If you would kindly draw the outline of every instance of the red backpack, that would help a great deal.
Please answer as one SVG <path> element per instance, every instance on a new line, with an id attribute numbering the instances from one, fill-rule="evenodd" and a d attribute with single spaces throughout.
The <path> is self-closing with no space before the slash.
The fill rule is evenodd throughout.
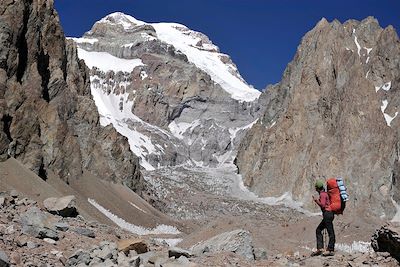
<path id="1" fill-rule="evenodd" d="M 343 211 L 345 206 L 342 204 L 346 203 L 342 201 L 341 194 L 337 182 L 336 178 L 331 178 L 326 181 L 328 197 L 329 195 L 330 204 L 326 209 L 327 211 L 331 211 L 335 213 L 336 214 L 343 214 Z"/>

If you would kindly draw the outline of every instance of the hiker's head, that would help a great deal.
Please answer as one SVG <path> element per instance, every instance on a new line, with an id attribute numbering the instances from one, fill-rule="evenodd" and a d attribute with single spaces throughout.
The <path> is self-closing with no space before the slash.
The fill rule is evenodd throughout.
<path id="1" fill-rule="evenodd" d="M 324 188 L 324 182 L 321 180 L 317 180 L 315 183 L 315 187 L 316 191 L 322 191 Z"/>

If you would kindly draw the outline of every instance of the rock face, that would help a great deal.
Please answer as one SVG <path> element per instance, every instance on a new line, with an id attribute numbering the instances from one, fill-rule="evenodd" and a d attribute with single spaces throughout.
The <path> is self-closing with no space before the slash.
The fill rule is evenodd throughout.
<path id="1" fill-rule="evenodd" d="M 335 20 L 329 24 L 324 18 L 303 39 L 293 60 L 286 69 L 281 82 L 267 89 L 262 97 L 266 110 L 262 117 L 247 134 L 241 145 L 236 159 L 236 163 L 247 185 L 257 194 L 265 196 L 280 196 L 287 192 L 295 199 L 311 205 L 310 194 L 314 191 L 313 184 L 316 178 L 344 177 L 350 191 L 351 205 L 370 213 L 391 219 L 395 211 L 391 199 L 399 200 L 398 188 L 399 158 L 398 148 L 400 123 L 398 118 L 400 71 L 400 43 L 395 30 L 390 26 L 383 30 L 374 18 L 370 17 L 360 22 L 351 20 L 342 24 Z"/>
<path id="2" fill-rule="evenodd" d="M 72 41 L 66 41 L 60 25 L 58 16 L 54 9 L 52 0 L 14 1 L 5 0 L 0 3 L 0 48 L 0 159 L 15 157 L 44 179 L 51 170 L 67 182 L 80 177 L 85 170 L 105 179 L 115 181 L 121 181 L 137 191 L 142 187 L 142 179 L 139 171 L 137 158 L 130 152 L 127 140 L 110 127 L 101 128 L 95 102 L 91 99 L 88 71 L 84 63 L 78 59 L 76 47 Z"/>
<path id="3" fill-rule="evenodd" d="M 91 68 L 92 93 L 95 97 L 103 125 L 112 124 L 121 133 L 130 138 L 131 149 L 140 157 L 142 166 L 149 170 L 162 166 L 175 165 L 190 162 L 199 165 L 214 166 L 228 161 L 232 162 L 240 139 L 247 128 L 255 121 L 261 112 L 256 100 L 260 93 L 245 82 L 228 56 L 219 52 L 218 48 L 204 35 L 190 30 L 182 25 L 170 23 L 146 23 L 121 13 L 113 13 L 99 21 L 81 38 L 73 38 L 79 47 L 79 55 Z"/>
<path id="4" fill-rule="evenodd" d="M 400 227 L 390 224 L 382 226 L 380 229 L 377 229 L 372 238 L 371 243 L 373 249 L 377 252 L 389 252 L 392 257 L 396 259 L 400 262 L 400 237 L 399 233 L 400 231 Z"/>

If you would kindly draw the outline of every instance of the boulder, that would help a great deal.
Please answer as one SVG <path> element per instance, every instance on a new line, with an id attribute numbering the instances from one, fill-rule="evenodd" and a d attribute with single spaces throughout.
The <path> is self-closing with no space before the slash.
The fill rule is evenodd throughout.
<path id="1" fill-rule="evenodd" d="M 201 254 L 205 252 L 220 252 L 224 251 L 229 252 L 233 252 L 237 254 L 242 256 L 248 260 L 254 260 L 254 248 L 252 242 L 252 238 L 249 232 L 245 230 L 241 229 L 237 229 L 230 232 L 226 232 L 213 237 L 207 240 L 193 246 L 192 249 L 195 254 Z"/>
<path id="2" fill-rule="evenodd" d="M 117 244 L 118 248 L 118 251 L 122 251 L 123 252 L 127 255 L 128 254 L 130 250 L 134 250 L 139 254 L 144 253 L 148 251 L 148 247 L 146 243 L 145 243 L 143 239 L 126 239 L 122 240 L 119 240 Z"/>
<path id="3" fill-rule="evenodd" d="M 193 253 L 191 251 L 185 250 L 181 248 L 175 247 L 173 247 L 168 249 L 168 256 L 171 257 L 178 258 L 182 256 L 189 258 L 193 256 Z"/>
<path id="4" fill-rule="evenodd" d="M 389 252 L 392 257 L 399 261 L 400 261 L 400 225 L 387 224 L 376 230 L 372 237 L 371 241 L 371 245 L 373 249 L 377 252 Z"/>
<path id="5" fill-rule="evenodd" d="M 76 217 L 78 214 L 76 207 L 76 200 L 75 196 L 71 195 L 67 196 L 65 196 L 60 198 L 56 198 L 54 197 L 45 199 L 43 203 L 47 211 L 53 214 L 59 215 L 63 217 Z"/>
<path id="6" fill-rule="evenodd" d="M 39 238 L 50 238 L 55 240 L 59 240 L 58 233 L 54 227 L 54 225 L 56 218 L 54 218 L 50 215 L 43 212 L 37 207 L 32 207 L 22 214 L 21 217 L 22 233 L 33 236 Z"/>

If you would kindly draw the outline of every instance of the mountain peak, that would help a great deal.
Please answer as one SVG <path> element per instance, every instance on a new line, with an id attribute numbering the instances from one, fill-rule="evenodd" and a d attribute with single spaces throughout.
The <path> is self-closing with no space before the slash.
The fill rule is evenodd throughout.
<path id="1" fill-rule="evenodd" d="M 113 24 L 120 25 L 124 27 L 124 29 L 129 29 L 137 26 L 146 24 L 142 21 L 138 20 L 135 18 L 131 16 L 121 12 L 114 12 L 101 19 L 99 22 L 102 23 Z"/>

